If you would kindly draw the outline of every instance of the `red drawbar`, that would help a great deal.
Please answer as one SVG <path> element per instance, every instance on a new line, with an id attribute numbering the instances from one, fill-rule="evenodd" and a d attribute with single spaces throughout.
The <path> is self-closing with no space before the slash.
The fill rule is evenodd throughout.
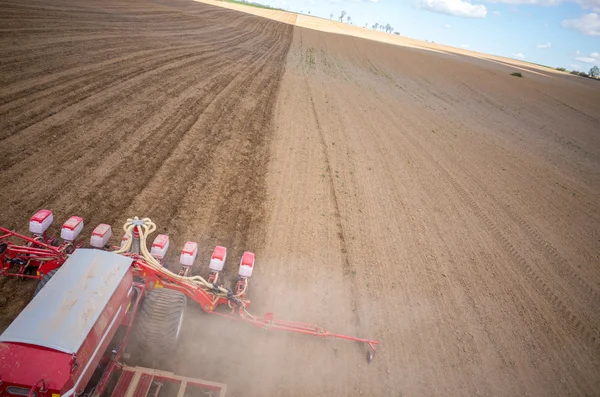
<path id="1" fill-rule="evenodd" d="M 250 252 L 244 252 L 243 257 L 242 255 L 241 265 L 244 266 L 253 267 L 255 257 L 254 253 Z"/>
<path id="2" fill-rule="evenodd" d="M 110 225 L 104 224 L 99 224 L 94 230 L 92 233 L 92 235 L 102 237 L 111 229 Z"/>
<path id="3" fill-rule="evenodd" d="M 63 225 L 62 227 L 68 229 L 73 230 L 84 220 L 80 217 L 76 216 L 71 216 Z"/>
<path id="4" fill-rule="evenodd" d="M 193 255 L 194 253 L 197 249 L 197 243 L 189 241 L 187 242 L 186 242 L 183 249 L 182 250 L 182 254 L 184 254 Z"/>
<path id="5" fill-rule="evenodd" d="M 49 210 L 41 209 L 43 210 L 40 210 L 31 217 L 31 221 L 40 223 L 44 221 L 45 219 L 51 215 L 52 215 L 52 212 Z"/>
<path id="6" fill-rule="evenodd" d="M 159 234 L 154 241 L 152 245 L 152 247 L 156 247 L 161 249 L 164 248 L 167 243 L 168 243 L 169 239 L 168 235 L 160 234 Z"/>
<path id="7" fill-rule="evenodd" d="M 222 246 L 216 246 L 213 252 L 211 259 L 217 259 L 221 261 L 223 261 L 225 257 L 226 253 L 226 248 Z"/>

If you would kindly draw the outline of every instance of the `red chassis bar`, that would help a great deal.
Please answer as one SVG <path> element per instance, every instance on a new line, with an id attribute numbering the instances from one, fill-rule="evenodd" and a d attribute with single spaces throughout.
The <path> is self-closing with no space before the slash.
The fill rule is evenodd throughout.
<path id="1" fill-rule="evenodd" d="M 119 346 L 114 348 L 111 352 L 107 352 L 106 369 L 103 373 L 91 396 L 96 397 L 104 395 L 112 379 L 115 379 L 114 389 L 111 393 L 111 397 L 140 396 L 150 395 L 154 397 L 158 396 L 162 382 L 175 383 L 179 385 L 178 397 L 185 394 L 186 388 L 199 387 L 213 392 L 215 396 L 225 396 L 227 385 L 195 378 L 182 377 L 169 372 L 139 367 L 130 367 L 120 362 L 128 342 L 134 319 L 139 309 L 141 299 L 146 288 L 145 284 L 134 283 L 134 287 L 137 292 L 127 314 L 123 319 L 122 325 L 127 329 Z M 154 393 L 148 394 L 153 383 L 159 385 Z"/>
<path id="2" fill-rule="evenodd" d="M 250 314 L 246 309 L 250 305 L 250 301 L 242 298 L 236 298 L 232 295 L 228 297 L 216 296 L 211 292 L 206 291 L 200 287 L 184 285 L 175 278 L 167 274 L 160 272 L 146 264 L 138 255 L 127 254 L 136 259 L 134 263 L 134 276 L 138 276 L 144 279 L 147 288 L 151 289 L 156 287 L 173 289 L 181 292 L 199 304 L 205 312 L 241 321 L 269 330 L 279 330 L 298 333 L 326 338 L 333 338 L 350 340 L 369 345 L 370 349 L 368 357 L 369 362 L 371 361 L 379 341 L 372 340 L 339 334 L 331 333 L 320 327 L 312 324 L 274 319 L 273 313 L 268 313 L 261 318 Z M 224 305 L 230 307 L 229 311 L 215 311 L 218 307 Z"/>
<path id="3" fill-rule="evenodd" d="M 26 236 L 2 227 L 0 227 L 0 276 L 16 276 L 26 278 L 42 279 L 43 275 L 62 265 L 68 256 L 64 246 L 56 247 L 34 238 Z M 18 273 L 10 273 L 9 269 L 15 264 L 21 265 Z M 36 270 L 35 275 L 29 275 L 24 272 L 28 266 Z M 25 242 L 21 245 L 11 242 L 11 238 L 15 238 Z"/>

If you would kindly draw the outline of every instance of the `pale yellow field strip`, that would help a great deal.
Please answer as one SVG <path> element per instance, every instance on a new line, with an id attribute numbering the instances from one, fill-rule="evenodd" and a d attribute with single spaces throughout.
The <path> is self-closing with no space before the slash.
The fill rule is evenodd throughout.
<path id="1" fill-rule="evenodd" d="M 331 33 L 341 34 L 397 45 L 449 54 L 456 54 L 469 56 L 492 61 L 497 61 L 514 66 L 521 70 L 546 76 L 557 73 L 562 74 L 566 73 L 546 67 L 508 58 L 468 50 L 409 38 L 386 33 L 339 22 L 306 15 L 297 14 L 289 12 L 261 8 L 223 1 L 215 0 L 194 0 L 199 2 L 243 12 L 305 28 Z"/>

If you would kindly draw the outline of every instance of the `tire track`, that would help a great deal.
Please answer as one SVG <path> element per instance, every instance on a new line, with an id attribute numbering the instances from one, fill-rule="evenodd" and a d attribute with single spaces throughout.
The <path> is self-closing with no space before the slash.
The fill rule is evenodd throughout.
<path id="1" fill-rule="evenodd" d="M 160 186 L 173 162 L 183 162 L 188 165 L 169 180 L 173 188 L 148 208 L 151 213 L 157 212 L 175 234 L 199 233 L 198 238 L 228 246 L 231 256 L 238 257 L 250 247 L 257 250 L 263 231 L 262 203 L 266 196 L 265 177 L 268 155 L 268 145 L 272 132 L 269 124 L 272 117 L 273 105 L 283 70 L 283 61 L 288 51 L 291 32 L 292 29 L 269 42 L 268 51 L 252 55 L 252 60 L 242 63 L 248 65 L 235 76 L 230 76 L 226 86 L 210 91 L 218 93 L 192 124 L 180 141 L 188 150 L 183 157 L 181 148 L 175 148 L 156 172 L 157 176 L 148 182 L 140 195 L 152 196 L 158 192 L 156 185 Z M 181 225 L 171 219 L 180 219 L 190 223 L 189 215 L 198 201 L 204 204 L 203 218 L 195 222 L 201 225 L 202 231 L 183 232 Z M 234 108 L 242 98 L 254 97 L 249 105 L 231 115 L 225 109 Z M 194 197 L 193 201 L 185 202 L 180 206 L 168 205 L 178 197 Z M 185 182 L 193 179 L 193 175 L 204 175 L 202 179 L 191 184 Z M 188 136 L 201 136 L 200 141 L 190 141 Z M 214 163 L 226 162 L 229 167 L 223 168 Z M 236 133 L 224 133 L 225 129 Z M 217 155 L 223 152 L 225 157 Z M 183 229 L 190 229 L 188 224 Z"/>
<path id="2" fill-rule="evenodd" d="M 110 201 L 112 192 L 119 189 L 120 185 L 127 184 L 131 187 L 124 194 L 124 199 L 133 197 L 138 189 L 142 188 L 152 175 L 154 170 L 167 158 L 165 154 L 172 151 L 187 127 L 182 130 L 179 124 L 186 107 L 196 109 L 200 113 L 206 108 L 199 103 L 210 101 L 209 96 L 199 96 L 195 102 L 187 104 L 180 110 L 170 115 L 144 137 L 138 135 L 135 131 L 143 126 L 143 118 L 136 120 L 128 129 L 122 131 L 123 135 L 136 134 L 137 140 L 130 140 L 128 158 L 119 158 L 117 164 L 108 175 L 104 175 L 101 183 L 93 184 L 89 193 L 81 193 L 82 202 L 79 206 L 79 210 L 84 210 L 88 203 L 93 203 L 99 201 Z M 206 73 L 211 74 L 210 84 L 203 88 L 210 95 L 220 91 L 220 85 L 226 84 L 230 78 L 230 72 L 224 71 L 219 74 L 215 73 L 227 63 L 222 58 L 215 58 L 212 64 L 206 64 Z M 134 167 L 134 172 L 123 170 L 129 170 L 132 156 L 140 155 L 151 152 L 162 146 L 161 151 L 141 167 Z M 69 172 L 70 167 L 75 173 L 80 164 L 61 165 L 60 156 L 57 155 L 48 171 L 52 173 L 52 168 L 56 168 L 56 172 L 64 171 Z M 195 78 L 190 76 L 184 78 L 179 86 L 181 89 L 170 87 L 175 92 L 182 92 L 199 88 L 190 85 Z M 142 81 L 136 86 L 132 87 L 132 91 L 137 91 L 137 87 L 147 86 L 153 89 L 149 92 L 140 91 L 140 95 L 152 95 L 154 91 L 158 92 L 165 89 L 160 86 L 149 85 Z M 74 130 L 86 124 L 85 120 L 69 119 L 66 123 L 75 123 L 71 126 L 62 124 L 61 129 Z M 96 106 L 102 106 L 108 101 L 118 103 L 117 97 L 122 90 L 118 90 L 112 95 L 105 95 Z M 68 191 L 72 181 L 64 180 L 52 189 L 56 191 Z M 95 108 L 90 108 L 87 112 L 90 124 L 98 117 L 100 112 Z M 189 63 L 176 74 L 185 76 L 195 68 L 195 63 Z M 118 219 L 119 213 L 112 208 L 112 213 L 105 213 L 106 210 L 100 209 L 96 216 L 103 214 L 114 220 Z M 165 145 L 161 145 L 162 135 L 159 131 L 170 131 L 170 138 Z M 93 166 L 95 157 L 91 157 L 85 169 Z M 146 111 L 152 112 L 161 110 L 159 105 Z M 100 156 L 102 152 L 97 150 L 95 155 Z M 118 131 L 108 131 L 112 136 Z M 74 146 L 73 150 L 79 151 L 80 147 Z M 194 117 L 193 113 L 184 117 Z M 107 146 L 105 150 L 111 150 L 111 146 Z M 93 139 L 102 139 L 100 136 Z"/>
<path id="3" fill-rule="evenodd" d="M 124 65 L 134 69 L 140 66 L 140 62 L 149 63 L 153 58 L 148 56 L 154 53 L 158 53 L 157 58 L 167 54 L 167 60 L 169 52 L 186 49 L 191 50 L 209 52 L 213 51 L 222 52 L 223 46 L 232 45 L 247 41 L 257 32 L 251 31 L 235 37 L 227 37 L 218 42 L 210 43 L 201 43 L 171 45 L 167 48 L 156 48 L 140 50 L 123 55 L 126 49 L 115 48 L 111 42 L 104 42 L 104 50 L 110 52 L 101 57 L 96 62 L 82 66 L 78 63 L 70 68 L 63 65 L 52 65 L 50 69 L 46 69 L 40 74 L 46 77 L 41 85 L 33 79 L 38 75 L 25 75 L 26 80 L 17 82 L 21 85 L 28 83 L 25 88 L 17 91 L 11 89 L 9 84 L 2 90 L 9 95 L 5 98 L 0 98 L 0 105 L 23 98 L 34 93 L 56 87 L 63 89 L 62 85 L 69 80 L 75 82 L 79 79 L 88 78 L 92 81 L 97 80 L 99 75 L 108 76 L 121 70 Z M 21 60 L 25 50 L 19 53 Z M 113 53 L 119 55 L 114 58 Z M 54 74 L 46 76 L 50 72 Z M 48 52 L 52 53 L 52 49 Z"/>
<path id="4" fill-rule="evenodd" d="M 160 228 L 185 232 L 185 236 L 172 234 L 174 241 L 184 237 L 230 238 L 239 251 L 253 248 L 245 245 L 261 239 L 264 217 L 256 216 L 263 208 L 273 109 L 293 31 L 289 25 L 188 1 L 83 1 L 76 4 L 61 0 L 27 0 L 27 4 L 0 0 L 0 8 L 11 12 L 10 21 L 0 16 L 0 49 L 10 48 L 10 62 L 0 63 L 0 68 L 11 68 L 0 89 L 0 132 L 6 155 L 1 158 L 0 190 L 0 224 L 21 230 L 28 215 L 41 206 L 51 208 L 58 219 L 73 213 L 83 216 L 90 227 L 99 222 L 111 223 L 116 231 L 125 217 L 151 210 Z M 14 308 L 3 308 L 16 315 L 28 298 L 28 290 L 5 282 L 0 289 L 16 296 Z M 207 221 L 194 223 L 186 215 L 191 213 Z M 89 43 L 94 36 L 113 36 L 107 40 Z M 33 44 L 50 36 L 52 43 L 47 46 Z M 11 320 L 9 316 L 0 320 L 0 331 Z M 220 228 L 213 233 L 207 229 L 216 225 Z M 22 49 L 14 45 L 23 42 Z"/>
<path id="5" fill-rule="evenodd" d="M 208 68 L 212 66 L 214 60 L 218 60 L 227 61 L 222 58 L 218 56 L 217 57 L 218 53 L 210 53 L 202 52 L 203 57 L 196 59 L 196 62 L 202 62 L 203 66 Z M 174 69 L 171 64 L 168 68 L 173 70 L 173 74 L 169 69 L 169 75 L 170 74 L 176 75 L 177 70 Z M 161 70 L 162 74 L 161 75 L 162 78 L 167 78 L 168 74 L 166 74 L 164 70 Z M 156 73 L 148 75 L 147 78 L 150 81 L 153 75 L 159 73 L 156 70 Z M 31 153 L 32 148 L 27 147 L 22 149 Z M 7 166 L 10 165 L 8 157 L 4 159 Z M 22 157 L 16 154 L 12 157 L 16 157 L 17 161 Z M 107 89 L 113 87 L 111 86 L 105 87 Z M 134 78 L 133 74 L 130 79 L 130 80 Z M 36 147 L 41 150 L 40 148 L 42 145 Z M 188 54 L 187 57 L 192 56 Z M 232 48 L 235 50 L 236 47 Z M 228 44 L 229 42 L 224 43 Z M 193 72 L 193 70 L 190 71 Z M 123 81 L 120 82 L 123 83 Z M 82 99 L 85 100 L 85 98 Z"/>
<path id="6" fill-rule="evenodd" d="M 105 112 L 103 108 L 108 100 L 114 101 L 114 103 L 119 103 L 124 89 L 130 92 L 140 91 L 138 92 L 143 93 L 146 87 L 151 87 L 156 92 L 163 90 L 162 88 L 150 85 L 154 79 L 154 73 L 140 73 L 128 80 L 121 81 L 120 84 L 116 84 L 108 86 L 104 89 L 102 98 L 87 104 L 81 104 L 92 97 L 87 95 L 61 110 L 66 113 L 73 108 L 73 112 L 78 113 L 86 113 L 90 114 L 90 123 L 98 115 Z M 24 146 L 18 145 L 12 145 L 16 149 L 13 153 L 9 153 L 0 160 L 0 164 L 7 170 L 28 159 L 22 154 L 34 155 L 46 149 L 46 145 L 51 145 L 56 139 L 53 134 L 49 133 L 39 138 L 39 145 L 32 147 L 28 145 L 27 141 L 22 141 Z M 187 69 L 192 69 L 196 63 L 194 57 L 182 63 L 175 69 L 172 64 L 169 71 L 164 71 L 161 77 L 168 79 L 181 79 L 177 77 L 181 72 Z M 50 128 L 46 131 L 50 132 L 54 131 L 59 132 L 69 127 L 69 123 L 72 121 L 76 124 L 82 125 L 81 120 L 67 120 L 66 122 L 60 122 L 64 119 L 61 114 L 57 114 L 57 122 L 49 122 Z M 215 60 L 206 63 L 207 68 L 214 70 L 224 65 L 223 61 L 216 57 Z M 91 137 L 91 143 L 103 138 L 99 136 L 97 137 Z M 184 78 L 182 81 L 192 82 L 192 78 Z M 154 108 L 157 111 L 161 104 L 157 104 Z M 130 88 L 123 87 L 124 83 L 130 85 Z M 68 142 L 64 148 L 71 146 Z M 63 141 L 66 137 L 58 139 Z M 50 117 L 56 116 L 53 113 Z M 32 135 L 29 133 L 23 136 Z M 152 94 L 152 92 L 147 92 L 147 94 Z"/>
<path id="7" fill-rule="evenodd" d="M 350 289 L 351 304 L 355 325 L 358 330 L 362 330 L 361 319 L 360 320 L 358 301 L 355 291 L 354 280 L 352 276 L 353 268 L 350 260 L 344 227 L 341 214 L 338 196 L 337 192 L 335 188 L 334 178 L 324 133 L 319 121 L 318 113 L 316 109 L 311 91 L 310 85 L 305 81 L 307 85 L 307 90 L 309 93 L 310 102 L 313 118 L 316 124 L 320 139 L 320 144 L 326 164 L 325 171 L 328 177 L 328 183 L 330 187 L 330 193 L 333 200 L 334 208 L 334 215 L 338 238 L 340 242 L 340 250 L 344 277 L 350 280 L 351 285 Z"/>
<path id="8" fill-rule="evenodd" d="M 463 200 L 484 223 L 488 228 L 496 240 L 500 242 L 504 248 L 512 257 L 524 272 L 534 287 L 568 323 L 571 328 L 579 333 L 596 351 L 600 352 L 600 338 L 597 331 L 588 323 L 580 318 L 568 307 L 539 274 L 518 251 L 497 225 L 481 208 L 475 201 L 456 181 L 452 176 L 435 161 L 431 159 L 438 169 L 446 175 L 447 179 L 452 185 Z"/>
<path id="9" fill-rule="evenodd" d="M 528 222 L 512 213 L 506 205 L 501 205 L 503 209 L 526 233 L 534 238 L 536 244 L 545 252 L 546 256 L 552 259 L 550 263 L 555 264 L 555 268 L 560 276 L 566 278 L 570 278 L 575 286 L 583 289 L 583 294 L 579 292 L 581 289 L 574 288 L 583 299 L 595 307 L 600 306 L 600 294 L 587 282 L 573 268 L 563 257 L 554 246 L 542 237 Z"/>
<path id="10" fill-rule="evenodd" d="M 12 117 L 12 124 L 2 129 L 3 133 L 0 137 L 0 142 L 28 127 L 37 123 L 75 104 L 133 78 L 153 72 L 165 74 L 163 68 L 172 68 L 177 61 L 188 59 L 203 62 L 216 58 L 220 54 L 222 47 L 216 46 L 208 49 L 194 48 L 199 46 L 189 46 L 184 54 L 177 55 L 163 52 L 148 59 L 146 53 L 138 57 L 141 62 L 136 62 L 136 59 L 129 60 L 132 66 L 128 69 L 122 70 L 120 62 L 115 64 L 114 68 L 99 74 L 94 70 L 74 79 L 68 79 L 70 84 L 65 84 L 60 81 L 47 84 L 57 88 L 32 97 L 26 94 L 16 98 L 9 97 L 3 100 L 15 104 L 4 109 L 0 105 L 0 117 L 10 117 L 12 113 L 17 115 Z M 48 110 L 46 101 L 53 98 L 62 98 L 56 101 L 57 106 Z M 36 114 L 32 109 L 37 101 L 43 109 Z"/>
<path id="11" fill-rule="evenodd" d="M 589 319 L 583 318 L 574 312 L 553 290 L 549 283 L 523 256 L 500 229 L 497 224 L 477 203 L 473 198 L 439 162 L 413 137 L 405 136 L 408 141 L 414 146 L 417 151 L 427 158 L 430 163 L 449 181 L 460 197 L 483 223 L 494 237 L 518 265 L 535 290 L 541 295 L 566 322 L 571 330 L 581 335 L 587 344 L 596 351 L 600 353 L 600 333 L 596 327 Z M 509 212 L 505 211 L 507 217 L 515 222 L 517 226 L 529 232 L 533 231 L 532 227 L 523 220 L 519 221 L 516 216 Z M 536 231 L 533 237 L 535 242 L 544 246 L 544 241 Z M 480 184 L 476 184 L 479 189 L 489 195 L 485 187 Z M 545 252 L 552 251 L 552 248 L 545 248 Z M 554 254 L 560 257 L 559 253 L 554 249 Z M 504 210 L 503 206 L 497 203 L 495 204 Z M 592 291 L 591 286 L 585 291 Z"/>

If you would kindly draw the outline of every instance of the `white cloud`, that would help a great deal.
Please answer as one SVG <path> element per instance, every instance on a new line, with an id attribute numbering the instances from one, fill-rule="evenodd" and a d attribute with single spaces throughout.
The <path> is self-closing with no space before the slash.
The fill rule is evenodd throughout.
<path id="1" fill-rule="evenodd" d="M 573 0 L 577 3 L 584 9 L 591 9 L 599 13 L 600 9 L 600 0 Z"/>
<path id="2" fill-rule="evenodd" d="M 488 0 L 488 2 L 495 3 L 500 3 L 518 5 L 542 5 L 546 6 L 551 5 L 555 5 L 559 4 L 562 0 Z"/>
<path id="3" fill-rule="evenodd" d="M 487 9 L 484 5 L 478 4 L 474 4 L 461 0 L 421 0 L 421 7 L 428 10 L 435 12 L 451 15 L 474 18 L 484 18 L 487 14 Z"/>
<path id="4" fill-rule="evenodd" d="M 525 58 L 524 54 L 520 53 L 513 53 L 512 56 L 519 59 L 523 59 Z"/>
<path id="5" fill-rule="evenodd" d="M 552 47 L 551 43 L 547 42 L 549 43 L 541 44 L 537 44 L 537 48 L 540 49 L 547 49 Z"/>
<path id="6" fill-rule="evenodd" d="M 581 8 L 586 9 L 591 9 L 595 11 L 600 11 L 600 0 L 487 0 L 488 2 L 493 3 L 500 3 L 516 5 L 528 5 L 551 6 L 555 6 L 561 4 L 565 2 L 573 2 L 578 4 Z"/>
<path id="7" fill-rule="evenodd" d="M 445 29 L 451 29 L 451 25 L 450 24 L 446 24 L 442 27 Z"/>
<path id="8" fill-rule="evenodd" d="M 591 13 L 589 14 L 585 14 L 580 17 L 576 19 L 571 19 L 562 21 L 562 27 L 574 29 L 579 31 L 580 33 L 591 36 L 600 36 L 600 18 L 599 14 L 595 13 Z"/>
<path id="9" fill-rule="evenodd" d="M 577 64 L 569 64 L 569 66 L 571 69 L 572 70 L 579 70 L 581 69 L 581 65 Z"/>
<path id="10" fill-rule="evenodd" d="M 575 60 L 586 63 L 591 64 L 595 64 L 600 63 L 600 53 L 596 52 L 592 52 L 589 56 L 584 56 L 576 57 Z"/>

